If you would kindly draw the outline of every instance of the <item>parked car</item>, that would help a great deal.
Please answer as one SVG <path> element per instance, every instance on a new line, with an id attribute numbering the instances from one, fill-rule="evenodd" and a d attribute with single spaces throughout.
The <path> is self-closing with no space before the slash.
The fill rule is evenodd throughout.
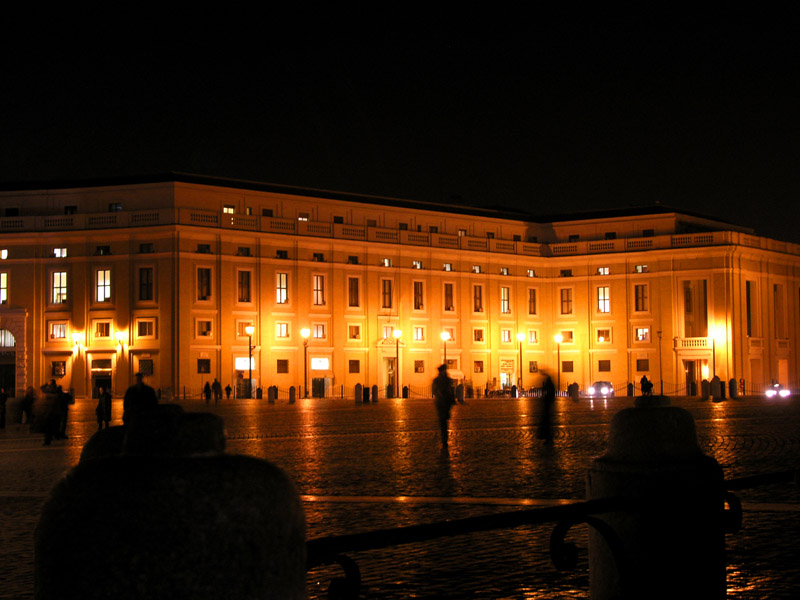
<path id="1" fill-rule="evenodd" d="M 586 391 L 586 396 L 593 398 L 605 398 L 614 397 L 614 387 L 609 381 L 595 381 Z"/>
<path id="2" fill-rule="evenodd" d="M 779 397 L 784 398 L 789 396 L 793 393 L 788 389 L 784 388 L 780 383 L 774 383 L 766 390 L 765 394 L 767 398 L 772 398 Z"/>

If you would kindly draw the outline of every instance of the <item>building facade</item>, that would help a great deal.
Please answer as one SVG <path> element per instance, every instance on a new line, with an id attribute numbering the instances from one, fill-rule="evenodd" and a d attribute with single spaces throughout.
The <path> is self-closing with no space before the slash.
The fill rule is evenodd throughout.
<path id="1" fill-rule="evenodd" d="M 446 360 L 453 375 L 483 392 L 513 385 L 528 388 L 539 384 L 542 372 L 582 388 L 597 380 L 611 381 L 619 391 L 645 375 L 668 393 L 698 393 L 703 379 L 744 380 L 748 391 L 758 391 L 772 381 L 798 386 L 800 319 L 800 246 L 761 237 L 746 228 L 662 208 L 604 212 L 548 221 L 486 209 L 465 208 L 172 174 L 168 177 L 33 189 L 20 186 L 0 193 L 0 383 L 18 395 L 53 378 L 80 397 L 93 395 L 100 385 L 121 396 L 138 371 L 167 397 L 194 396 L 213 378 L 237 388 L 252 375 L 255 388 L 297 389 L 300 394 L 353 397 L 355 384 L 425 394 L 439 364 Z"/>

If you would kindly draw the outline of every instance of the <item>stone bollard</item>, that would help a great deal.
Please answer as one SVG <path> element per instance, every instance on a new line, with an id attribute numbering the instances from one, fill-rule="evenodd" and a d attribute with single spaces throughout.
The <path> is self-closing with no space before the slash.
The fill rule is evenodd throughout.
<path id="1" fill-rule="evenodd" d="M 363 388 L 362 384 L 358 383 L 355 386 L 355 393 L 354 391 L 355 398 L 355 402 L 356 404 L 363 403 Z"/>
<path id="2" fill-rule="evenodd" d="M 296 401 L 296 390 L 294 386 L 291 386 L 289 390 L 289 403 L 293 405 Z"/>
<path id="3" fill-rule="evenodd" d="M 598 514 L 597 518 L 607 524 L 621 542 L 619 553 L 616 558 L 607 540 L 592 526 L 589 532 L 590 597 L 595 600 L 618 598 L 674 599 L 687 597 L 710 599 L 726 597 L 723 516 L 723 474 L 718 462 L 702 453 L 698 445 L 694 420 L 687 410 L 670 406 L 668 399 L 657 396 L 637 399 L 636 407 L 622 410 L 612 420 L 606 454 L 593 461 L 587 475 L 587 499 L 624 497 L 635 501 L 626 511 Z"/>
<path id="4" fill-rule="evenodd" d="M 373 384 L 372 389 L 372 402 L 374 403 L 378 402 L 378 386 Z"/>
<path id="5" fill-rule="evenodd" d="M 276 395 L 276 390 L 274 386 L 270 386 L 267 390 L 268 398 L 268 402 L 269 404 L 273 404 L 275 403 Z"/>

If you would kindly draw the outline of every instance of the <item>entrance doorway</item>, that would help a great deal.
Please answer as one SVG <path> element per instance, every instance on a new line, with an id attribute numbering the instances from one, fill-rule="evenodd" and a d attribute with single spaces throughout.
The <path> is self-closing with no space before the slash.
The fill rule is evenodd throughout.
<path id="1" fill-rule="evenodd" d="M 113 395 L 112 384 L 112 378 L 110 374 L 92 373 L 92 398 L 99 398 L 98 388 L 103 387 L 107 391 Z"/>
<path id="2" fill-rule="evenodd" d="M 13 398 L 15 395 L 15 364 L 10 364 L 4 359 L 0 358 L 0 383 L 0 387 L 3 387 L 9 398 Z"/>
<path id="3" fill-rule="evenodd" d="M 397 379 L 396 374 L 396 357 L 385 357 L 384 361 L 386 374 L 387 396 L 390 397 L 397 397 L 396 383 Z"/>
<path id="4" fill-rule="evenodd" d="M 697 384 L 698 380 L 698 374 L 697 361 L 693 360 L 684 360 L 685 377 L 686 387 L 686 396 L 696 396 L 698 388 Z"/>

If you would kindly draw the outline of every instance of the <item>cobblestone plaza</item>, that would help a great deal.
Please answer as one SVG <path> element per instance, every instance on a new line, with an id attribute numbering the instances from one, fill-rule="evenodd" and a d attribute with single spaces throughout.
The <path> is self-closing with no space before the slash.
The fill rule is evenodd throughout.
<path id="1" fill-rule="evenodd" d="M 550 505 L 584 499 L 584 477 L 591 458 L 604 453 L 610 419 L 619 409 L 633 405 L 629 397 L 603 401 L 558 399 L 555 417 L 555 445 L 546 447 L 534 436 L 540 410 L 536 400 L 495 399 L 471 400 L 453 410 L 449 453 L 440 452 L 435 414 L 430 399 L 390 400 L 358 405 L 349 400 L 302 400 L 292 405 L 282 402 L 272 405 L 262 400 L 230 401 L 215 407 L 191 399 L 182 403 L 187 410 L 216 412 L 226 420 L 229 452 L 262 457 L 284 468 L 295 481 L 305 503 L 309 539 L 333 535 Z M 570 537 L 580 545 L 579 566 L 574 572 L 557 572 L 547 554 L 552 524 L 460 536 L 355 555 L 363 575 L 362 598 L 587 598 L 589 591 L 585 527 L 576 527 Z M 79 400 L 70 414 L 69 439 L 43 448 L 41 438 L 12 423 L 0 435 L 0 598 L 33 598 L 33 532 L 45 495 L 61 475 L 78 460 L 81 448 L 96 428 L 93 400 Z M 800 494 L 796 485 L 782 484 L 738 492 L 744 506 L 743 530 L 727 537 L 729 598 L 796 598 L 800 593 L 800 551 L 798 547 Z M 800 456 L 800 403 L 796 398 L 774 402 L 754 398 L 716 402 L 676 397 L 672 404 L 688 409 L 695 418 L 702 449 L 720 462 L 727 479 L 797 467 Z M 325 598 L 328 582 L 339 570 L 325 567 L 308 573 L 309 596 Z M 119 424 L 122 403 L 114 401 L 115 424 Z"/>

